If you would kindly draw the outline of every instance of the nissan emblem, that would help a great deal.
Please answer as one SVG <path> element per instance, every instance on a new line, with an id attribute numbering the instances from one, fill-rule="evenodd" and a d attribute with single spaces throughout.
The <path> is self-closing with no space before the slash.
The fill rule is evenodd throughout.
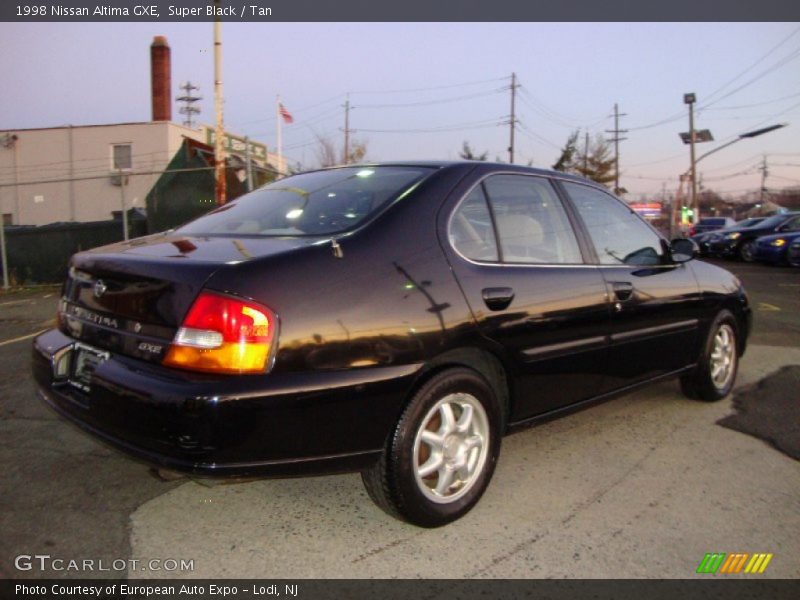
<path id="1" fill-rule="evenodd" d="M 95 283 L 93 289 L 93 293 L 96 298 L 99 298 L 104 295 L 107 290 L 107 285 L 103 281 L 98 279 Z"/>

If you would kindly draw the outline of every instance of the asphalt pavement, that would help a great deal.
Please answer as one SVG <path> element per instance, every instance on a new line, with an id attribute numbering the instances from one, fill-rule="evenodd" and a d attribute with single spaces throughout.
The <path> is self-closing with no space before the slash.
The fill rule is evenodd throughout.
<path id="1" fill-rule="evenodd" d="M 733 413 L 732 397 L 711 405 L 683 399 L 675 382 L 664 383 L 506 438 L 494 478 L 484 498 L 467 517 L 442 529 L 423 530 L 392 520 L 370 502 L 357 475 L 220 484 L 201 480 L 161 481 L 147 467 L 91 439 L 55 415 L 36 398 L 28 370 L 31 335 L 51 325 L 58 293 L 56 288 L 0 296 L 0 460 L 4 466 L 0 482 L 0 577 L 112 577 L 127 573 L 136 577 L 269 577 L 628 578 L 692 578 L 706 552 L 769 552 L 775 555 L 763 577 L 800 578 L 800 464 L 758 438 L 716 425 L 717 421 Z M 755 308 L 755 327 L 748 352 L 741 364 L 736 393 L 744 393 L 785 365 L 800 365 L 800 271 L 725 262 L 743 279 Z M 124 571 L 17 570 L 16 556 L 46 554 L 54 558 L 123 561 Z M 164 561 L 192 561 L 192 570 L 165 571 Z M 798 396 L 798 389 L 777 383 L 776 393 Z M 155 558 L 162 569 L 150 569 Z"/>

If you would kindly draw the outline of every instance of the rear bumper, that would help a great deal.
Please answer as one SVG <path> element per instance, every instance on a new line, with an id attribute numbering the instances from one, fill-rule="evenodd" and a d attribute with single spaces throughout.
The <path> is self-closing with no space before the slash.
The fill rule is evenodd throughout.
<path id="1" fill-rule="evenodd" d="M 42 399 L 59 413 L 93 435 L 150 464 L 202 475 L 257 475 L 288 476 L 349 471 L 363 469 L 377 459 L 398 416 L 420 365 L 411 365 L 307 373 L 217 377 L 178 372 L 120 356 L 112 356 L 94 370 L 89 393 L 55 379 L 52 364 L 54 354 L 71 347 L 74 341 L 55 329 L 36 337 L 33 347 L 33 373 Z"/>

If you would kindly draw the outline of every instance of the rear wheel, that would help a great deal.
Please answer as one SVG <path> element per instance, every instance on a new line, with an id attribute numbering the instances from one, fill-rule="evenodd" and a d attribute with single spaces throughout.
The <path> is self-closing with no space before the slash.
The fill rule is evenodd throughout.
<path id="1" fill-rule="evenodd" d="M 413 396 L 394 429 L 383 455 L 375 466 L 362 473 L 363 482 L 370 496 L 377 505 L 393 516 L 423 527 L 441 526 L 461 517 L 477 503 L 487 486 L 493 473 L 500 447 L 500 407 L 492 389 L 480 375 L 466 368 L 453 368 L 438 374 L 425 383 Z"/>
<path id="2" fill-rule="evenodd" d="M 717 401 L 728 395 L 733 388 L 738 368 L 737 323 L 732 314 L 727 310 L 721 312 L 716 318 L 712 326 L 695 370 L 681 378 L 681 387 L 684 394 L 690 398 L 708 401 Z"/>

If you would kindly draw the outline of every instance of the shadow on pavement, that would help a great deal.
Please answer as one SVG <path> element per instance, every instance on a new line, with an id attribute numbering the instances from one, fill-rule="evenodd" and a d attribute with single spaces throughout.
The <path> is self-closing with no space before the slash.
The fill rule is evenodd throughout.
<path id="1" fill-rule="evenodd" d="M 769 443 L 782 452 L 796 460 L 800 460 L 800 366 L 788 366 L 761 380 L 755 385 L 736 394 L 732 403 L 737 412 L 718 421 L 719 425 L 757 437 Z"/>

